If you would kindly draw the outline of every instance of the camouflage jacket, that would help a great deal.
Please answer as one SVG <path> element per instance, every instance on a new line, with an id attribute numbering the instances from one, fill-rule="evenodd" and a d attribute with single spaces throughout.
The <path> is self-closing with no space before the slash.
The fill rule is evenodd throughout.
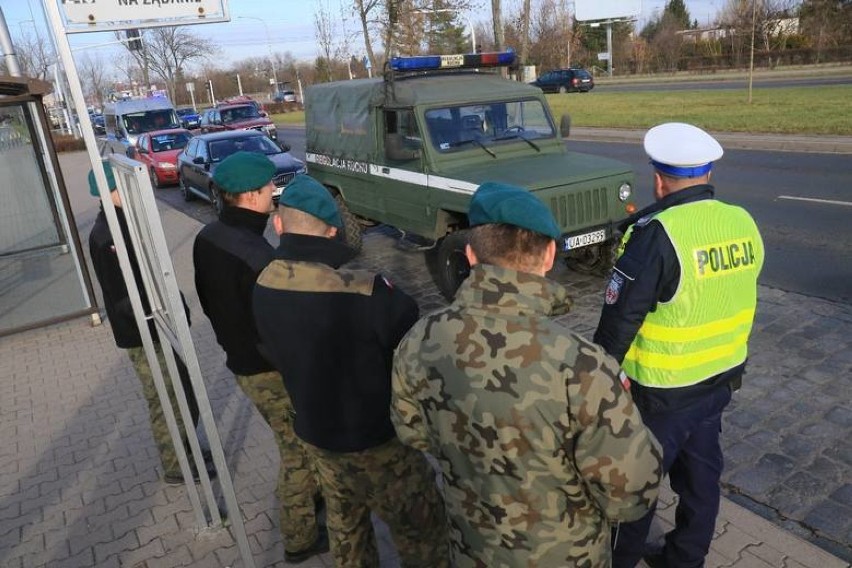
<path id="1" fill-rule="evenodd" d="M 545 278 L 488 265 L 477 265 L 459 290 L 453 304 L 421 319 L 400 343 L 395 356 L 391 416 L 401 441 L 436 456 L 442 469 L 454 560 L 458 567 L 587 567 L 610 566 L 610 522 L 636 520 L 647 512 L 657 496 L 661 473 L 661 450 L 618 379 L 619 367 L 602 349 L 558 324 L 549 316 L 567 311 L 571 304 L 565 288 Z"/>

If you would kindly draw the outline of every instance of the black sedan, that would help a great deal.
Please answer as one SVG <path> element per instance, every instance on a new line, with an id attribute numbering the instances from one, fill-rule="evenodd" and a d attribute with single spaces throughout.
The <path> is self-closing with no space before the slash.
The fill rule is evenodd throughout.
<path id="1" fill-rule="evenodd" d="M 306 172 L 305 164 L 289 154 L 290 147 L 284 143 L 280 145 L 267 137 L 263 132 L 250 130 L 220 132 L 200 135 L 192 138 L 183 152 L 178 155 L 177 163 L 180 187 L 185 200 L 189 201 L 199 197 L 210 201 L 218 211 L 222 210 L 223 204 L 219 194 L 219 190 L 213 182 L 213 177 L 218 163 L 228 156 L 238 151 L 258 152 L 264 154 L 275 164 L 277 171 L 274 181 L 276 188 L 273 196 L 276 202 L 284 188 L 297 174 Z"/>

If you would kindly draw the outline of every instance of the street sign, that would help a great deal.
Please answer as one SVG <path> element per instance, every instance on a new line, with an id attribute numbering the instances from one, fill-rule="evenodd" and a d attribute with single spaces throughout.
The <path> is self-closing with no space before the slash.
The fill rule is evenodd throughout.
<path id="1" fill-rule="evenodd" d="M 372 66 L 370 60 L 367 56 L 364 56 L 363 59 L 363 63 L 366 69 L 370 70 Z"/>
<path id="2" fill-rule="evenodd" d="M 69 25 L 67 32 L 91 32 L 121 29 L 162 26 L 169 26 L 196 23 L 210 23 L 228 21 L 227 0 L 198 0 L 177 2 L 141 0 L 61 0 L 59 7 Z M 71 26 L 85 24 L 82 29 Z"/>
<path id="3" fill-rule="evenodd" d="M 611 55 L 607 52 L 602 52 L 597 54 L 597 56 L 598 60 L 603 61 L 608 61 Z"/>
<path id="4" fill-rule="evenodd" d="M 195 88 L 194 83 L 190 82 L 187 82 L 185 86 L 186 86 L 186 90 L 191 93 L 195 91 Z"/>

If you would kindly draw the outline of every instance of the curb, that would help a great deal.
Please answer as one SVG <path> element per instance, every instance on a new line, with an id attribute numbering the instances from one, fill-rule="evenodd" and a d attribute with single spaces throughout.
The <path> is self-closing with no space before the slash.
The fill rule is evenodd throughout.
<path id="1" fill-rule="evenodd" d="M 712 133 L 725 149 L 739 149 L 790 152 L 844 154 L 852 154 L 852 136 L 830 136 L 784 135 L 726 132 Z M 646 130 L 580 127 L 572 127 L 569 140 L 641 144 Z"/>

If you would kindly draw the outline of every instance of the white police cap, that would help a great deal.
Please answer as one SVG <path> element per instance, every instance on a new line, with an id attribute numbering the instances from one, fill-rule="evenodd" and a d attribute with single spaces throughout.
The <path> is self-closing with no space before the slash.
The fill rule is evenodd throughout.
<path id="1" fill-rule="evenodd" d="M 654 167 L 662 173 L 675 177 L 697 177 L 706 174 L 712 167 L 712 163 L 722 157 L 723 150 L 720 144 L 705 131 L 693 125 L 682 123 L 665 123 L 649 129 L 644 138 L 644 149 Z"/>

